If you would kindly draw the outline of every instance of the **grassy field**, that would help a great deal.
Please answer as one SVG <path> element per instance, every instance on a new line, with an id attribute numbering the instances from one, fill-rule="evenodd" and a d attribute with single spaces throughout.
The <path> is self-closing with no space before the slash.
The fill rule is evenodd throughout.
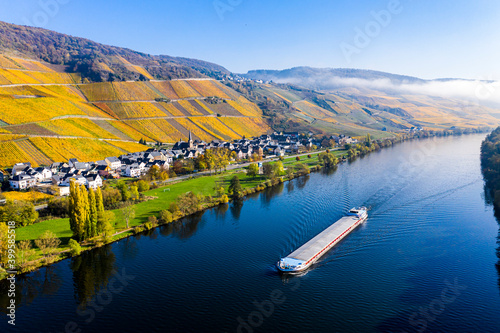
<path id="1" fill-rule="evenodd" d="M 155 199 L 135 204 L 136 216 L 130 223 L 131 227 L 146 223 L 149 216 L 158 216 L 159 212 L 168 208 L 171 202 L 175 201 L 178 196 L 191 191 L 195 193 L 200 193 L 204 195 L 214 195 L 216 181 L 227 189 L 230 179 L 235 175 L 239 176 L 243 188 L 252 188 L 266 180 L 262 176 L 254 177 L 248 177 L 243 170 L 225 172 L 221 174 L 205 176 L 189 179 L 145 192 L 144 195 Z M 61 247 L 65 247 L 71 236 L 71 232 L 68 218 L 49 220 L 21 228 L 17 229 L 17 241 L 29 239 L 34 240 L 46 230 L 52 230 L 62 241 Z M 116 217 L 116 223 L 115 228 L 117 232 L 127 227 L 124 221 L 120 210 L 113 210 Z"/>
<path id="2" fill-rule="evenodd" d="M 226 191 L 229 185 L 230 179 L 236 175 L 240 178 L 240 181 L 244 189 L 255 187 L 265 181 L 264 176 L 250 177 L 246 175 L 245 170 L 238 169 L 221 173 L 193 178 L 181 181 L 157 188 L 143 193 L 146 197 L 153 197 L 154 199 L 142 202 L 135 205 L 136 215 L 129 225 L 132 227 L 146 223 L 149 216 L 158 216 L 159 212 L 168 208 L 171 202 L 175 201 L 179 195 L 191 192 L 207 195 L 215 195 L 215 189 L 216 183 L 225 187 Z M 55 232 L 57 236 L 64 239 L 62 245 L 66 244 L 71 234 L 69 227 L 69 218 L 46 221 L 18 229 L 17 240 L 35 239 L 46 230 L 51 230 Z M 300 161 L 296 161 L 296 157 L 286 158 L 283 162 L 285 168 L 292 167 L 298 163 L 302 163 L 313 166 L 318 164 L 317 153 L 312 153 L 310 159 L 306 156 L 302 156 Z M 115 226 L 116 232 L 126 228 L 126 226 L 120 210 L 113 210 L 116 216 Z M 333 151 L 334 154 L 340 157 L 345 151 Z"/>

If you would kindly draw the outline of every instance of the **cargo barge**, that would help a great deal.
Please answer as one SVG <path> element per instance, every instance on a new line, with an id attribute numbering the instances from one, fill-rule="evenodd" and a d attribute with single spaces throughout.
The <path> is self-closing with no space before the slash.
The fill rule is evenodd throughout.
<path id="1" fill-rule="evenodd" d="M 330 249 L 338 243 L 351 232 L 360 224 L 364 222 L 368 217 L 367 210 L 365 207 L 351 209 L 346 216 L 343 217 L 326 229 L 286 257 L 281 259 L 277 264 L 278 269 L 283 272 L 291 273 L 304 271 L 308 268 Z"/>

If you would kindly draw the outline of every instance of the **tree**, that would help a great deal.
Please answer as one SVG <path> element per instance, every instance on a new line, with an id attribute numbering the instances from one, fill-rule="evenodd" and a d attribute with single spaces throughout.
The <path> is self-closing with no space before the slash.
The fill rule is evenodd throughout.
<path id="1" fill-rule="evenodd" d="M 133 185 L 133 186 L 130 187 L 130 196 L 132 200 L 138 200 L 139 198 L 139 194 L 138 187 Z"/>
<path id="2" fill-rule="evenodd" d="M 11 221 L 14 221 L 17 227 L 25 226 L 34 224 L 38 218 L 38 213 L 35 209 L 33 203 L 25 201 L 9 201 L 4 205 L 0 207 L 0 223 L 7 223 Z"/>
<path id="3" fill-rule="evenodd" d="M 81 207 L 80 207 L 83 224 L 82 226 L 83 232 L 83 239 L 87 239 L 90 238 L 90 228 L 91 224 L 90 217 L 91 219 L 90 213 L 90 209 L 89 198 L 88 193 L 84 185 L 80 185 L 81 203 Z"/>
<path id="4" fill-rule="evenodd" d="M 302 163 L 299 163 L 295 165 L 295 169 L 296 168 L 298 174 L 301 175 L 309 174 L 310 172 L 310 170 L 308 166 Z"/>
<path id="5" fill-rule="evenodd" d="M 135 207 L 131 205 L 130 205 L 121 209 L 121 210 L 123 217 L 124 221 L 125 219 L 127 230 L 129 227 L 129 225 L 130 221 L 134 219 L 135 215 Z"/>
<path id="6" fill-rule="evenodd" d="M 147 173 L 147 177 L 152 181 L 154 181 L 160 178 L 160 168 L 158 165 L 154 165 L 152 166 L 151 166 Z"/>
<path id="7" fill-rule="evenodd" d="M 96 228 L 96 232 L 99 236 L 104 230 L 105 219 L 105 212 L 104 208 L 102 192 L 100 188 L 97 188 L 95 195 L 96 200 L 97 220 Z"/>
<path id="8" fill-rule="evenodd" d="M 243 190 L 239 179 L 238 176 L 235 175 L 231 180 L 228 191 L 234 198 L 240 198 Z"/>
<path id="9" fill-rule="evenodd" d="M 69 213 L 70 219 L 70 228 L 73 232 L 73 236 L 81 240 L 86 239 L 86 226 L 88 222 L 88 214 L 89 209 L 88 204 L 88 197 L 87 192 L 84 186 L 80 186 L 73 181 L 71 181 L 70 186 Z"/>
<path id="10" fill-rule="evenodd" d="M 68 244 L 70 248 L 70 252 L 72 256 L 76 256 L 80 255 L 81 251 L 81 247 L 79 243 L 75 240 L 71 238 Z"/>
<path id="11" fill-rule="evenodd" d="M 366 147 L 371 147 L 372 143 L 370 134 L 368 133 L 366 137 L 366 139 L 365 143 Z"/>
<path id="12" fill-rule="evenodd" d="M 174 201 L 170 203 L 168 210 L 173 214 L 177 213 L 179 210 L 179 204 L 178 206 L 177 202 Z"/>
<path id="13" fill-rule="evenodd" d="M 173 217 L 171 212 L 167 210 L 161 210 L 159 214 L 160 220 L 164 223 L 171 223 L 173 221 Z"/>
<path id="14" fill-rule="evenodd" d="M 115 214 L 111 211 L 106 211 L 104 212 L 103 223 L 103 230 L 101 234 L 103 236 L 105 243 L 109 243 L 112 241 L 114 233 L 114 229 L 113 224 L 115 220 Z"/>
<path id="15" fill-rule="evenodd" d="M 5 223 L 0 223 L 0 264 L 4 264 L 4 268 L 8 260 L 8 249 L 9 247 L 8 242 L 9 238 L 8 235 L 8 231 L 9 229 L 7 224 Z"/>
<path id="16" fill-rule="evenodd" d="M 284 172 L 284 167 L 282 161 L 278 161 L 273 165 L 274 171 L 274 175 L 277 176 L 281 176 Z"/>
<path id="17" fill-rule="evenodd" d="M 45 258 L 46 261 L 50 261 L 50 260 L 54 254 L 54 252 L 61 242 L 59 238 L 57 238 L 56 234 L 49 230 L 47 230 L 37 238 L 35 241 L 36 246 L 40 249 Z"/>
<path id="18" fill-rule="evenodd" d="M 31 240 L 23 240 L 18 243 L 16 247 L 16 264 L 21 267 L 27 262 L 31 261 L 34 257 L 36 253 L 32 246 Z"/>
<path id="19" fill-rule="evenodd" d="M 201 208 L 201 203 L 203 199 L 203 195 L 196 195 L 194 192 L 190 191 L 190 192 L 180 195 L 177 199 L 179 209 L 184 215 L 188 215 L 196 212 L 200 210 Z"/>
<path id="20" fill-rule="evenodd" d="M 150 188 L 150 186 L 148 182 L 144 180 L 141 180 L 137 182 L 138 191 L 140 192 L 144 192 L 149 190 Z"/>
<path id="21" fill-rule="evenodd" d="M 321 165 L 322 165 L 326 167 L 330 167 L 334 166 L 338 163 L 338 159 L 331 153 L 325 153 L 327 152 L 318 154 L 318 159 Z"/>
<path id="22" fill-rule="evenodd" d="M 116 188 L 108 187 L 107 187 L 102 190 L 102 194 L 103 202 L 105 208 L 114 208 L 117 204 L 119 202 L 122 200 L 122 196 L 120 190 Z"/>
<path id="23" fill-rule="evenodd" d="M 229 200 L 228 196 L 224 194 L 220 199 L 220 202 L 223 203 L 228 203 L 229 201 Z"/>
<path id="24" fill-rule="evenodd" d="M 271 162 L 264 162 L 262 168 L 263 173 L 266 178 L 270 179 L 275 177 L 275 169 Z"/>
<path id="25" fill-rule="evenodd" d="M 257 164 L 255 163 L 251 163 L 248 167 L 247 173 L 246 174 L 251 177 L 255 177 L 257 176 L 259 172 L 259 168 Z"/>
<path id="26" fill-rule="evenodd" d="M 117 184 L 117 186 L 116 186 L 119 190 L 121 194 L 121 199 L 122 201 L 126 201 L 130 200 L 131 196 L 131 194 L 126 183 L 122 180 L 120 180 Z"/>
<path id="27" fill-rule="evenodd" d="M 70 187 L 69 206 L 68 204 L 69 210 L 69 218 L 70 228 L 72 232 L 74 237 L 79 237 L 78 230 L 78 219 L 76 207 L 77 207 L 79 198 L 79 188 L 74 181 L 70 181 Z"/>
<path id="28" fill-rule="evenodd" d="M 87 234 L 88 238 L 92 238 L 96 236 L 98 234 L 97 231 L 98 216 L 97 207 L 96 196 L 94 190 L 90 189 L 88 192 L 89 198 L 89 215 L 87 229 Z"/>
<path id="29" fill-rule="evenodd" d="M 221 186 L 217 188 L 216 186 L 216 193 L 218 197 L 220 197 L 225 194 L 225 188 L 222 186 Z"/>

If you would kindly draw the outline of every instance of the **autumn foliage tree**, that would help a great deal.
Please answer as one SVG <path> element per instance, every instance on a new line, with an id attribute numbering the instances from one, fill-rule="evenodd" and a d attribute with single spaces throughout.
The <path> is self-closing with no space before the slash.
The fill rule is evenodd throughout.
<path id="1" fill-rule="evenodd" d="M 104 209 L 102 192 L 99 188 L 95 191 L 91 189 L 89 191 L 82 185 L 78 185 L 73 180 L 70 184 L 69 211 L 69 216 L 70 228 L 74 237 L 81 241 L 95 237 L 104 231 Z"/>

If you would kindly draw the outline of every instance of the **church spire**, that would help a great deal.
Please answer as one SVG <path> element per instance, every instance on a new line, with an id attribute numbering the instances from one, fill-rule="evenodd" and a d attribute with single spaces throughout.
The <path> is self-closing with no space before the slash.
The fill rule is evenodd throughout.
<path id="1" fill-rule="evenodd" d="M 189 148 L 193 148 L 193 143 L 191 131 L 189 131 L 189 139 L 188 144 L 189 142 Z"/>

